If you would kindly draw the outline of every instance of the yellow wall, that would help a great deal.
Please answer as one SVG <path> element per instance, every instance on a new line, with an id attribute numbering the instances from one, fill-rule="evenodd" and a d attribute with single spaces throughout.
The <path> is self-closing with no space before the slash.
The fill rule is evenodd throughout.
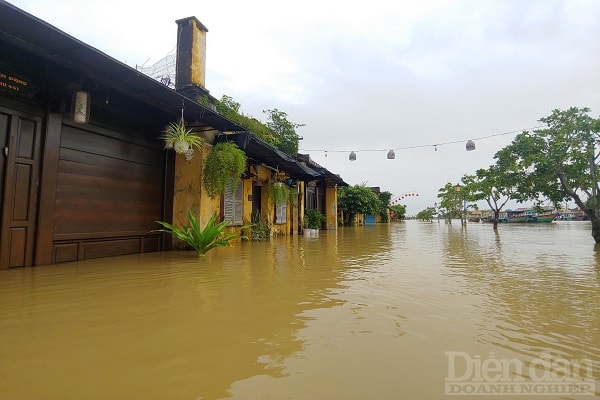
<path id="1" fill-rule="evenodd" d="M 337 230 L 337 186 L 333 186 L 331 187 L 326 187 L 325 192 L 325 205 L 326 227 L 327 230 Z"/>
<path id="2" fill-rule="evenodd" d="M 192 82 L 205 87 L 205 76 L 206 54 L 206 31 L 197 26 L 193 31 L 192 57 L 191 72 L 191 78 Z"/>
<path id="3" fill-rule="evenodd" d="M 192 160 L 186 160 L 185 156 L 177 154 L 175 162 L 173 213 L 173 225 L 178 226 L 188 225 L 187 215 L 189 210 L 193 212 L 201 226 L 205 225 L 213 212 L 221 216 L 221 197 L 210 198 L 203 187 L 202 178 L 203 164 L 212 147 L 206 143 L 201 151 L 196 150 Z M 280 235 L 297 234 L 299 225 L 298 219 L 299 215 L 303 220 L 303 209 L 304 199 L 303 182 L 299 183 L 299 196 L 295 206 L 288 200 L 286 224 L 274 224 L 275 214 L 275 205 L 268 192 L 268 182 L 273 178 L 273 170 L 263 166 L 257 171 L 251 166 L 250 171 L 259 176 L 242 180 L 243 190 L 243 225 L 250 225 L 252 221 L 252 202 L 253 184 L 258 180 L 262 181 L 261 192 L 261 219 L 271 225 L 271 234 Z M 337 213 L 337 201 L 335 189 L 331 187 L 332 191 L 326 196 L 332 198 L 328 207 L 333 210 L 334 224 Z M 182 246 L 181 242 L 174 238 L 172 247 L 177 248 Z"/>
<path id="4" fill-rule="evenodd" d="M 213 212 L 220 214 L 220 198 L 211 199 L 203 188 L 202 179 L 202 170 L 204 162 L 211 148 L 211 145 L 204 144 L 201 151 L 196 149 L 192 160 L 186 160 L 185 156 L 180 154 L 175 155 L 174 191 L 173 206 L 173 225 L 178 226 L 188 225 L 188 211 L 192 210 L 200 225 L 204 226 L 208 221 Z M 173 247 L 180 249 L 182 242 L 173 237 Z"/>

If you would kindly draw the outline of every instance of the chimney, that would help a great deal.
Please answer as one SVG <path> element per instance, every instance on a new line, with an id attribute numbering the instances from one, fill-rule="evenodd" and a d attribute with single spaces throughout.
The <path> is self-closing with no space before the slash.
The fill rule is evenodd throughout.
<path id="1" fill-rule="evenodd" d="M 195 17 L 189 17 L 175 21 L 178 25 L 177 36 L 176 67 L 175 90 L 188 97 L 195 99 L 200 95 L 208 95 L 208 91 L 205 88 L 206 48 L 206 34 L 209 30 Z"/>

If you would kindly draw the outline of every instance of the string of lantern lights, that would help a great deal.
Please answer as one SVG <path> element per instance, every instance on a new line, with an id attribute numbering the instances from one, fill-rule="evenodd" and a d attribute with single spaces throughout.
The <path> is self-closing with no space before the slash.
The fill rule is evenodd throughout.
<path id="1" fill-rule="evenodd" d="M 352 150 L 318 149 L 300 149 L 300 151 L 307 152 L 325 152 L 326 157 L 328 152 L 336 152 L 349 153 L 349 161 L 355 161 L 358 152 L 387 152 L 387 159 L 395 159 L 395 151 L 414 149 L 420 148 L 433 147 L 435 152 L 441 146 L 461 143 L 465 143 L 465 147 L 466 151 L 472 151 L 476 149 L 475 141 L 480 140 L 531 130 L 533 130 L 544 127 L 543 124 L 535 127 L 494 134 L 465 140 L 455 140 L 431 144 L 407 146 L 385 149 L 366 149 Z"/>

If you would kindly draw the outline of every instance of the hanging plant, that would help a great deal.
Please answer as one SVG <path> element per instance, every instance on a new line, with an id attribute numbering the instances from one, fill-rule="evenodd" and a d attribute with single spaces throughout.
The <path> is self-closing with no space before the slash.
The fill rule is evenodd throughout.
<path id="1" fill-rule="evenodd" d="M 279 206 L 283 204 L 287 201 L 290 196 L 290 189 L 287 185 L 282 182 L 272 181 L 268 187 L 268 193 L 269 197 L 274 201 L 275 206 Z"/>
<path id="2" fill-rule="evenodd" d="M 235 190 L 242 174 L 246 168 L 246 154 L 232 142 L 221 142 L 214 145 L 204 164 L 203 176 L 203 180 L 205 188 L 210 197 L 215 197 L 223 194 L 227 183 L 233 179 L 233 190 Z"/>
<path id="3" fill-rule="evenodd" d="M 199 150 L 204 142 L 203 138 L 194 134 L 192 130 L 185 127 L 183 120 L 182 118 L 181 120 L 175 123 L 171 123 L 163 133 L 160 138 L 164 141 L 165 145 L 164 144 L 165 149 L 173 149 L 176 153 L 185 155 L 189 161 L 193 156 L 194 148 L 195 146 Z"/>

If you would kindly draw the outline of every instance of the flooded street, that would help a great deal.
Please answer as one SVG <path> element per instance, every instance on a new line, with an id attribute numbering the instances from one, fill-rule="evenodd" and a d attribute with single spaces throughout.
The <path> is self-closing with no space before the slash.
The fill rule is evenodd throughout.
<path id="1" fill-rule="evenodd" d="M 470 224 L 465 231 L 456 220 L 453 225 L 409 221 L 321 232 L 320 238 L 280 237 L 267 242 L 237 243 L 234 248 L 220 248 L 200 258 L 190 252 L 151 253 L 50 266 L 0 271 L 0 399 L 402 399 L 475 398 L 468 390 L 489 390 L 476 383 L 508 382 L 519 390 L 533 381 L 540 384 L 532 399 L 600 398 L 600 249 L 595 249 L 588 222 L 558 222 L 550 224 L 501 225 L 497 236 L 488 224 Z M 571 378 L 596 387 L 586 395 L 556 392 L 547 382 L 570 382 Z M 504 375 L 504 365 L 511 364 L 511 374 Z"/>

